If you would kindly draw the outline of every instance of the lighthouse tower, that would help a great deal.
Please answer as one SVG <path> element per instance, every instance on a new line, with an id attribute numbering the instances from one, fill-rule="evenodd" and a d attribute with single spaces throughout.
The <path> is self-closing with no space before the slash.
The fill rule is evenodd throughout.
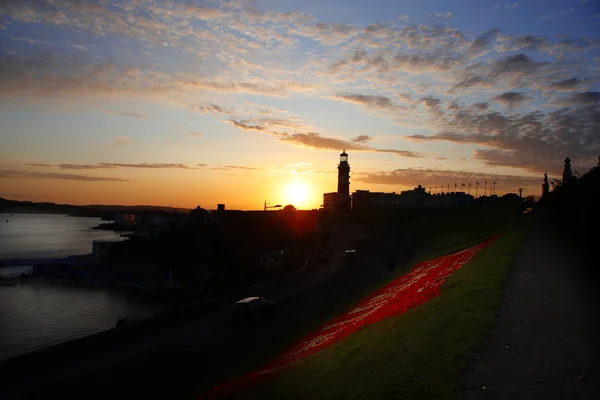
<path id="1" fill-rule="evenodd" d="M 348 154 L 344 151 L 340 155 L 340 162 L 338 166 L 338 179 L 337 202 L 337 208 L 340 210 L 350 210 L 350 189 L 349 191 L 350 167 L 348 161 Z"/>

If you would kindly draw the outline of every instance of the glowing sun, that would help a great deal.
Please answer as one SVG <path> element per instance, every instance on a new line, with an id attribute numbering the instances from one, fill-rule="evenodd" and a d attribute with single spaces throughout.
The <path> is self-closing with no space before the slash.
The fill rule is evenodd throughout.
<path id="1" fill-rule="evenodd" d="M 291 204 L 298 208 L 306 206 L 310 196 L 310 189 L 308 185 L 303 181 L 299 180 L 295 180 L 286 184 L 283 189 L 283 196 L 285 200 L 285 204 Z"/>

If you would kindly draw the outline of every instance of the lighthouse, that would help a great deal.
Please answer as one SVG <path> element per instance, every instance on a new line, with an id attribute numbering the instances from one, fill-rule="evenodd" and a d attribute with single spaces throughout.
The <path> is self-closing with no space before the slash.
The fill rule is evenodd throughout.
<path id="1" fill-rule="evenodd" d="M 350 210 L 350 189 L 349 191 L 350 167 L 348 161 L 348 154 L 344 151 L 340 155 L 340 162 L 338 166 L 338 178 L 337 203 L 337 208 L 341 210 Z"/>

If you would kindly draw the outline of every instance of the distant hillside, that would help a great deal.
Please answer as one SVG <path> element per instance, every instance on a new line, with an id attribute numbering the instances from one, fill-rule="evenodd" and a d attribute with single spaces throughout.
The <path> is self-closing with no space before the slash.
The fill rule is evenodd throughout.
<path id="1" fill-rule="evenodd" d="M 133 206 L 117 205 L 89 205 L 81 206 L 43 202 L 19 201 L 0 198 L 0 212 L 21 213 L 43 213 L 64 214 L 76 216 L 98 217 L 111 218 L 116 214 L 131 213 L 138 214 L 176 212 L 186 212 L 190 209 L 177 208 L 160 206 L 140 205 Z"/>

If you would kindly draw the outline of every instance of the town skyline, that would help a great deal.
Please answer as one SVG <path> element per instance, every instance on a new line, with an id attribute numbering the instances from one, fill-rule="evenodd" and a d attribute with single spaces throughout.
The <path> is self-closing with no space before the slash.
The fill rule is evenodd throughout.
<path id="1" fill-rule="evenodd" d="M 319 3 L 294 1 L 115 2 L 67 1 L 5 2 L 0 8 L 0 70 L 4 78 L 0 90 L 0 197 L 15 200 L 45 201 L 78 205 L 90 204 L 151 205 L 193 208 L 197 205 L 210 209 L 223 202 L 230 209 L 262 209 L 264 201 L 306 209 L 320 207 L 324 193 L 336 191 L 338 154 L 345 149 L 351 158 L 350 191 L 399 192 L 413 188 L 472 183 L 472 195 L 477 181 L 496 181 L 496 194 L 517 193 L 540 196 L 545 171 L 550 180 L 561 177 L 564 158 L 571 157 L 574 173 L 584 173 L 597 164 L 599 145 L 600 58 L 599 1 L 480 2 L 469 6 L 460 2 L 379 2 L 375 8 L 367 1 Z"/>

